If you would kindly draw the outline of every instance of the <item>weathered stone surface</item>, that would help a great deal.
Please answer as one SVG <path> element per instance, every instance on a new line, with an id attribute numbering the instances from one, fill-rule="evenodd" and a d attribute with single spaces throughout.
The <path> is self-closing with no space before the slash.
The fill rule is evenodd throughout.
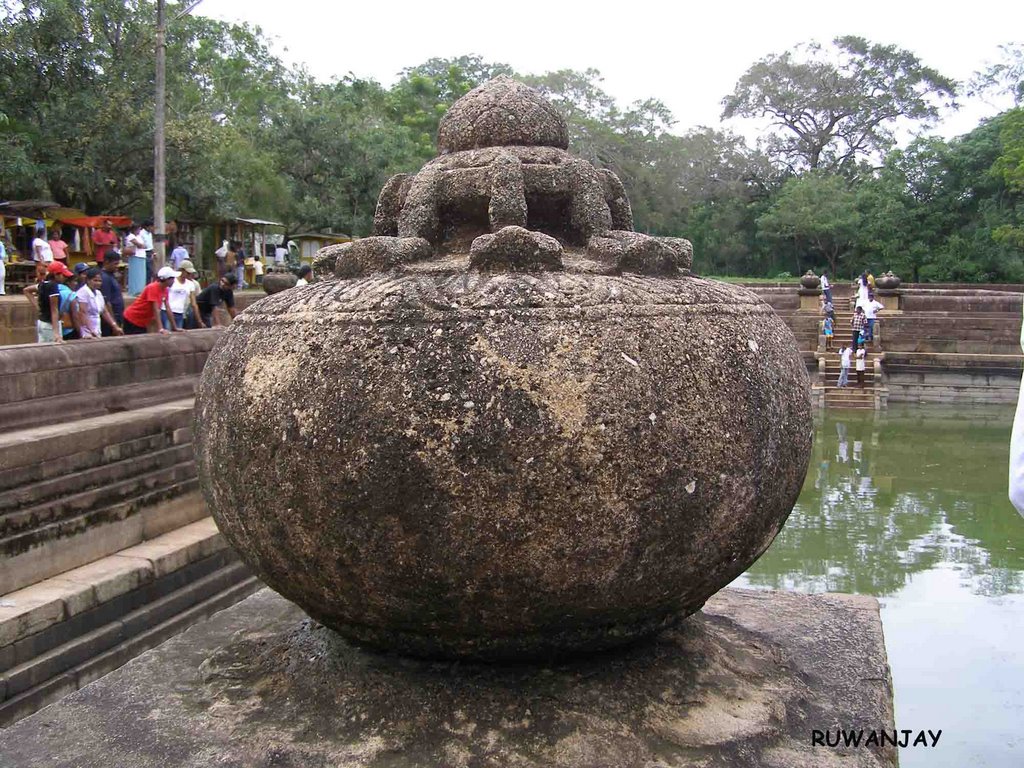
<path id="1" fill-rule="evenodd" d="M 587 254 L 596 260 L 613 263 L 617 271 L 648 275 L 672 276 L 678 273 L 678 260 L 677 251 L 661 239 L 636 232 L 611 230 L 599 236 L 591 237 L 587 243 Z"/>
<path id="2" fill-rule="evenodd" d="M 421 238 L 395 237 L 376 237 L 364 238 L 340 245 L 336 253 L 334 273 L 336 277 L 347 278 L 359 277 L 390 269 L 399 265 L 428 258 L 432 255 L 432 249 L 429 242 Z"/>
<path id="3" fill-rule="evenodd" d="M 561 258 L 562 248 L 558 241 L 552 237 L 516 226 L 507 226 L 492 235 L 483 235 L 474 239 L 471 248 L 471 268 L 489 271 L 518 271 L 522 272 L 559 270 L 563 267 Z"/>
<path id="4" fill-rule="evenodd" d="M 263 276 L 263 287 L 268 296 L 294 287 L 297 281 L 297 277 L 290 272 L 269 272 Z"/>
<path id="5" fill-rule="evenodd" d="M 441 171 L 428 165 L 416 175 L 410 185 L 406 198 L 406 202 L 399 215 L 398 224 L 398 237 L 412 237 L 423 238 L 432 243 L 439 242 L 443 233 L 441 226 L 438 207 L 439 190 L 443 179 Z"/>
<path id="6" fill-rule="evenodd" d="M 349 243 L 339 243 L 326 246 L 318 250 L 313 259 L 311 265 L 314 277 L 319 281 L 333 279 L 339 253 L 341 253 L 343 246 L 351 244 Z"/>
<path id="7" fill-rule="evenodd" d="M 267 298 L 241 315 L 225 333 L 204 369 L 197 401 L 197 463 L 208 503 L 226 537 L 266 582 L 348 637 L 410 653 L 505 657 L 612 646 L 656 631 L 695 609 L 749 566 L 771 542 L 795 502 L 807 468 L 811 431 L 806 371 L 793 337 L 769 306 L 742 288 L 697 279 L 671 280 L 548 272 L 495 274 L 401 271 L 311 286 Z"/>
<path id="8" fill-rule="evenodd" d="M 604 197 L 604 189 L 601 174 L 589 163 L 579 158 L 573 158 L 564 164 L 569 171 L 568 177 L 568 188 L 570 200 L 570 227 L 569 234 L 580 244 L 586 243 L 589 237 L 609 231 L 612 226 L 612 216 L 607 202 Z"/>
<path id="9" fill-rule="evenodd" d="M 0 734 L 0 752 L 8 768 L 141 768 L 290 765 L 365 768 L 372 766 L 475 766 L 482 768 L 690 768 L 877 768 L 897 765 L 894 749 L 812 746 L 812 729 L 893 729 L 892 689 L 875 599 L 840 595 L 814 596 L 727 590 L 712 598 L 702 612 L 648 644 L 598 657 L 532 666 L 500 667 L 415 661 L 373 654 L 351 646 L 308 619 L 295 607 L 266 589 Z"/>
<path id="10" fill-rule="evenodd" d="M 472 90 L 456 102 L 440 121 L 438 132 L 438 149 L 441 154 L 483 147 L 515 145 L 540 145 L 566 149 L 568 145 L 568 131 L 566 121 L 550 103 L 534 90 L 510 77 L 501 75 Z"/>
<path id="11" fill-rule="evenodd" d="M 522 161 L 510 152 L 500 155 L 491 166 L 490 191 L 490 199 L 488 213 L 491 230 L 496 233 L 503 228 L 510 226 L 525 227 L 527 223 L 527 204 L 525 194 L 524 177 Z"/>
<path id="12" fill-rule="evenodd" d="M 374 234 L 380 236 L 398 236 L 398 218 L 412 182 L 413 175 L 404 173 L 392 176 L 385 184 L 380 193 L 374 216 Z"/>
<path id="13" fill-rule="evenodd" d="M 658 237 L 657 239 L 672 249 L 676 257 L 676 265 L 681 269 L 691 269 L 693 261 L 693 247 L 691 242 L 687 239 L 674 237 Z"/>
<path id="14" fill-rule="evenodd" d="M 598 169 L 602 179 L 605 198 L 610 210 L 611 218 L 611 228 L 616 230 L 633 231 L 633 218 L 630 204 L 623 184 L 616 174 L 610 169 Z"/>

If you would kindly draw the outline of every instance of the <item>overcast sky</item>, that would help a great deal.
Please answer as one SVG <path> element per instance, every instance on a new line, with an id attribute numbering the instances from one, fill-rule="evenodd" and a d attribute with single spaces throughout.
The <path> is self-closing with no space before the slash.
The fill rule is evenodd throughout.
<path id="1" fill-rule="evenodd" d="M 1018 0 L 980 0 L 953 4 L 867 0 L 837 3 L 824 0 L 767 3 L 739 0 L 698 3 L 637 0 L 615 3 L 579 2 L 575 0 L 457 1 L 324 3 L 313 0 L 205 0 L 194 12 L 228 21 L 245 21 L 260 26 L 273 41 L 275 52 L 288 63 L 302 63 L 317 79 L 332 80 L 352 73 L 390 86 L 400 70 L 431 58 L 478 54 L 488 61 L 508 63 L 518 72 L 536 74 L 558 69 L 599 69 L 605 90 L 623 105 L 647 97 L 657 97 L 671 109 L 677 120 L 676 133 L 697 125 L 720 126 L 720 103 L 746 69 L 759 58 L 814 39 L 824 43 L 840 35 L 857 34 L 873 42 L 898 45 L 915 53 L 925 64 L 960 81 L 998 57 L 998 44 L 1024 40 L 1024 4 Z M 965 99 L 965 109 L 943 121 L 937 132 L 948 137 L 969 131 L 982 119 L 1010 106 L 1008 100 L 987 104 Z M 749 135 L 750 131 L 738 123 L 724 124 Z"/>

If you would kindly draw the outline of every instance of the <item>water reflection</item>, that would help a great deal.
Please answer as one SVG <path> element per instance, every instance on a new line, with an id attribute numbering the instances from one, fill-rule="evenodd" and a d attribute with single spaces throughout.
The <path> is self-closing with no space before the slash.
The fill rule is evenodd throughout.
<path id="1" fill-rule="evenodd" d="M 902 768 L 961 768 L 965 766 L 1016 768 L 1024 764 L 1024 656 L 1019 650 L 1024 628 L 1024 523 L 1006 498 L 1008 447 L 1013 408 L 952 410 L 924 407 L 884 414 L 828 412 L 819 420 L 810 470 L 796 508 L 770 549 L 736 584 L 813 592 L 834 591 L 872 594 L 880 598 L 883 630 L 895 688 L 896 727 L 944 729 L 941 750 L 901 750 Z"/>
<path id="2" fill-rule="evenodd" d="M 883 414 L 831 411 L 820 417 L 810 469 L 797 505 L 773 546 L 744 577 L 748 585 L 813 592 L 834 591 L 889 596 L 904 588 L 917 574 L 949 563 L 959 572 L 961 585 L 975 594 L 993 596 L 1024 592 L 1024 525 L 1006 498 L 1007 451 L 1012 412 L 1005 409 L 957 411 L 942 409 L 919 409 L 912 411 L 893 411 Z"/>

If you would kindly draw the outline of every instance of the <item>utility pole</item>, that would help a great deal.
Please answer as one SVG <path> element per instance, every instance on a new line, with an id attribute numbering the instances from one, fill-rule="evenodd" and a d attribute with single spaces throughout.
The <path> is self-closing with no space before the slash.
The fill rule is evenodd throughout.
<path id="1" fill-rule="evenodd" d="M 165 0 L 157 0 L 155 101 L 154 194 L 154 252 L 155 268 L 158 269 L 165 265 L 166 249 L 165 195 L 166 189 L 165 146 L 165 118 L 166 84 L 165 80 L 166 60 L 166 33 Z"/>

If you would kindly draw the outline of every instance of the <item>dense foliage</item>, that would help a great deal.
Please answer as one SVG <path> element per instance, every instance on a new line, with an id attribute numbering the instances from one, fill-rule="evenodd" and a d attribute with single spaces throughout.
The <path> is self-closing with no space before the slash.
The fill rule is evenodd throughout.
<path id="1" fill-rule="evenodd" d="M 1006 45 L 999 61 L 975 79 L 973 90 L 999 89 L 1013 95 L 1019 104 L 951 142 L 922 136 L 897 149 L 897 133 L 926 127 L 963 88 L 897 47 L 844 36 L 828 46 L 811 45 L 756 61 L 723 100 L 724 116 L 758 118 L 769 123 L 756 148 L 726 129 L 700 127 L 679 135 L 667 106 L 653 98 L 623 107 L 603 91 L 596 70 L 518 74 L 549 97 L 569 120 L 572 151 L 620 174 L 632 201 L 638 231 L 688 237 L 695 243 L 696 269 L 705 273 L 768 276 L 825 267 L 840 275 L 890 268 L 913 280 L 1024 281 L 1024 85 L 1024 48 Z M 322 84 L 276 59 L 260 29 L 183 15 L 171 23 L 168 36 L 168 214 L 201 220 L 248 214 L 286 221 L 291 230 L 324 229 L 369 234 L 377 193 L 390 174 L 415 170 L 433 155 L 438 122 L 448 106 L 475 85 L 512 68 L 473 56 L 431 60 L 404 70 L 391 88 L 353 77 Z M 0 0 L 0 199 L 45 198 L 92 213 L 119 212 L 143 216 L 151 209 L 152 165 L 154 6 L 143 0 Z"/>

